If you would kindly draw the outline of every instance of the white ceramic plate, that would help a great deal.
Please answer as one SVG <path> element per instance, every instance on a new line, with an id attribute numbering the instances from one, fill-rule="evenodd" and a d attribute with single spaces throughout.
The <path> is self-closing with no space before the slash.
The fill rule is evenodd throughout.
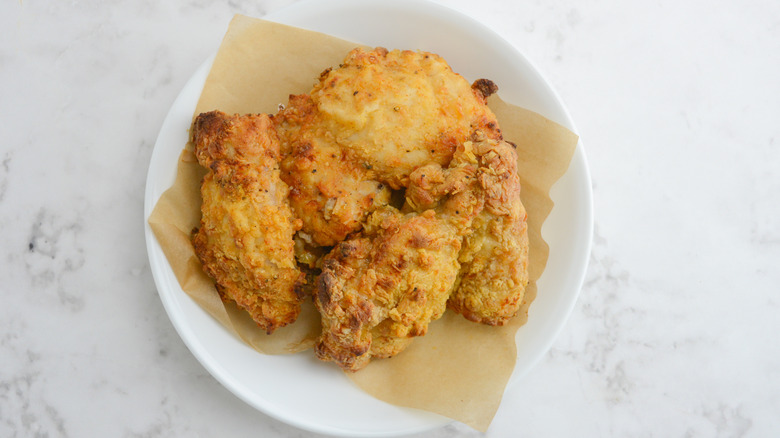
<path id="1" fill-rule="evenodd" d="M 392 406 L 368 396 L 351 383 L 337 368 L 318 362 L 310 352 L 287 356 L 268 356 L 259 354 L 228 333 L 182 291 L 150 228 L 146 223 L 146 239 L 152 272 L 163 304 L 178 333 L 202 365 L 221 383 L 245 402 L 278 419 L 304 429 L 341 436 L 391 436 L 418 432 L 442 426 L 452 420 L 434 414 Z M 575 127 L 560 98 L 532 64 L 511 45 L 482 24 L 442 6 L 417 0 L 387 2 L 374 0 L 316 0 L 297 3 L 266 18 L 270 20 L 318 31 L 373 46 L 427 50 L 441 55 L 468 80 L 486 77 L 499 84 L 501 97 L 511 103 L 533 110 L 575 131 Z M 555 206 L 543 229 L 543 234 L 550 247 L 550 256 L 545 273 L 538 283 L 539 293 L 531 307 L 529 321 L 517 334 L 518 360 L 507 391 L 546 353 L 570 313 L 582 284 L 589 256 L 592 228 L 592 196 L 590 179 L 583 149 L 580 143 L 568 171 L 551 191 Z M 173 183 L 178 156 L 187 139 L 189 124 L 213 58 L 199 68 L 178 96 L 164 122 L 153 152 L 148 175 L 145 200 L 145 215 L 147 219 L 159 197 Z"/>

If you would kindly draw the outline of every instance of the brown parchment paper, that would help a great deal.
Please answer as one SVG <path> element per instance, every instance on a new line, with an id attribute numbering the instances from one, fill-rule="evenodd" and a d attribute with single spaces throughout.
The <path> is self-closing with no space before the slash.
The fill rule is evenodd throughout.
<path id="1" fill-rule="evenodd" d="M 545 269 L 549 249 L 541 236 L 541 226 L 554 205 L 548 195 L 550 187 L 566 172 L 577 142 L 577 135 L 535 113 L 505 103 L 494 96 L 488 103 L 497 116 L 505 138 L 517 144 L 523 203 L 527 209 L 530 246 L 529 274 L 531 279 L 523 307 L 516 318 L 504 327 L 492 327 L 471 323 L 450 311 L 431 324 L 427 335 L 416 339 L 405 351 L 393 358 L 374 361 L 361 371 L 348 374 L 353 382 L 372 396 L 396 405 L 417 408 L 441 414 L 483 431 L 487 429 L 499 405 L 516 360 L 515 332 L 527 321 L 528 308 L 536 295 L 536 281 Z M 215 109 L 230 113 L 276 113 L 280 103 L 286 103 L 289 95 L 309 92 L 323 69 L 340 64 L 347 52 L 359 44 L 317 33 L 238 15 L 232 21 L 218 52 L 193 116 Z M 203 272 L 190 244 L 189 233 L 200 221 L 200 181 L 205 172 L 197 163 L 189 143 L 182 152 L 174 185 L 162 195 L 148 220 L 184 291 L 231 332 L 262 353 L 276 354 L 297 352 L 311 347 L 320 330 L 319 314 L 308 300 L 298 321 L 269 335 L 257 327 L 248 315 L 233 305 L 221 301 L 211 281 Z"/>

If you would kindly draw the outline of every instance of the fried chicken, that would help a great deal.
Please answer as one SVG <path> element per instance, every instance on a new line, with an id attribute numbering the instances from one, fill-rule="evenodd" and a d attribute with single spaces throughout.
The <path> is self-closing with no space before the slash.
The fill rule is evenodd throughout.
<path id="1" fill-rule="evenodd" d="M 364 231 L 359 235 L 338 244 L 325 259 L 314 297 L 315 303 L 321 314 L 323 331 L 315 349 L 318 359 L 335 362 L 344 370 L 355 371 L 364 367 L 373 358 L 386 358 L 401 352 L 415 337 L 426 334 L 430 322 L 441 317 L 459 269 L 457 258 L 461 245 L 457 230 L 430 210 L 420 214 L 403 214 L 389 205 L 369 215 Z"/>
<path id="2" fill-rule="evenodd" d="M 287 106 L 273 117 L 283 144 L 282 178 L 291 188 L 290 203 L 295 215 L 303 220 L 303 228 L 299 236 L 311 245 L 332 246 L 360 228 L 367 214 L 390 201 L 390 189 L 406 188 L 410 172 L 427 163 L 448 164 L 457 146 L 479 129 L 492 139 L 502 137 L 495 116 L 486 104 L 486 98 L 498 89 L 491 81 L 479 80 L 471 86 L 438 55 L 422 52 L 376 49 L 368 51 L 359 48 L 351 51 L 340 66 L 325 71 L 309 94 L 291 96 Z"/>
<path id="3" fill-rule="evenodd" d="M 379 49 L 351 51 L 339 67 L 325 70 L 309 94 L 291 95 L 288 104 L 275 115 L 228 116 L 218 111 L 199 115 L 192 128 L 198 161 L 209 170 L 203 181 L 202 223 L 192 236 L 196 253 L 221 295 L 243 307 L 267 333 L 296 320 L 303 294 L 310 292 L 321 315 L 322 333 L 315 346 L 316 356 L 353 372 L 366 366 L 374 358 L 388 358 L 403 350 L 449 307 L 472 321 L 501 326 L 519 310 L 527 283 L 528 242 L 525 211 L 521 202 L 516 153 L 511 144 L 503 141 L 497 121 L 485 101 L 498 88 L 486 79 L 469 84 L 434 53 Z"/>
<path id="4" fill-rule="evenodd" d="M 195 251 L 206 273 L 215 280 L 216 287 L 223 299 L 233 300 L 250 314 L 254 321 L 269 334 L 278 328 L 293 322 L 299 313 L 302 299 L 300 289 L 304 281 L 304 276 L 296 265 L 293 248 L 293 234 L 300 225 L 300 221 L 294 218 L 287 203 L 288 187 L 279 177 L 279 142 L 271 121 L 267 115 L 229 115 L 215 111 L 199 115 L 193 123 L 192 137 L 198 162 L 209 170 L 202 182 L 202 217 L 199 229 L 193 232 L 192 240 Z"/>
<path id="5" fill-rule="evenodd" d="M 515 316 L 521 306 L 529 280 L 528 271 L 529 244 L 527 230 L 527 214 L 520 198 L 521 185 L 517 173 L 517 155 L 511 143 L 484 139 L 473 143 L 473 149 L 480 162 L 480 166 L 477 178 L 484 195 L 484 207 L 471 223 L 471 233 L 466 235 L 459 258 L 462 266 L 458 276 L 459 284 L 448 300 L 448 307 L 472 321 L 493 325 L 503 325 Z"/>
<path id="6" fill-rule="evenodd" d="M 476 132 L 473 141 L 466 142 L 458 150 L 448 168 L 444 169 L 435 164 L 421 167 L 412 173 L 405 209 L 418 211 L 433 208 L 457 228 L 464 237 L 461 251 L 458 258 L 461 265 L 456 286 L 448 301 L 448 307 L 472 321 L 493 325 L 503 325 L 516 314 L 522 303 L 528 281 L 528 256 L 527 215 L 520 199 L 520 182 L 517 173 L 517 155 L 511 143 L 486 138 L 481 132 Z"/>
<path id="7" fill-rule="evenodd" d="M 359 231 L 366 216 L 370 211 L 387 204 L 390 198 L 390 190 L 385 184 L 372 179 L 372 175 L 362 163 L 353 159 L 334 140 L 310 96 L 306 95 L 291 96 L 288 106 L 273 118 L 281 139 L 284 156 L 281 163 L 281 177 L 290 187 L 289 203 L 296 217 L 302 219 L 303 228 L 297 237 L 309 246 L 331 246 L 343 240 L 351 233 Z M 310 252 L 298 254 L 304 259 L 310 256 Z"/>
<path id="8" fill-rule="evenodd" d="M 467 140 L 475 130 L 481 130 L 490 138 L 501 138 L 496 117 L 487 106 L 486 98 L 498 88 L 488 80 L 478 80 L 472 86 L 461 76 L 453 71 L 443 58 L 433 53 L 395 50 L 391 51 L 381 48 L 366 50 L 358 48 L 351 51 L 339 67 L 325 72 L 310 94 L 320 113 L 325 127 L 339 145 L 353 154 L 353 158 L 372 170 L 378 178 L 396 189 L 408 186 L 408 176 L 418 167 L 432 162 L 447 166 L 458 145 Z"/>

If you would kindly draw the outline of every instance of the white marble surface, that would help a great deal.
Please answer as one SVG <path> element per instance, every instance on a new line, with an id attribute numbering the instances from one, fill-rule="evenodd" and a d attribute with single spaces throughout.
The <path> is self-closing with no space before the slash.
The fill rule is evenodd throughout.
<path id="1" fill-rule="evenodd" d="M 504 400 L 487 436 L 645 436 L 770 437 L 780 433 L 780 12 L 778 1 L 572 1 L 456 0 L 447 3 L 489 24 L 529 56 L 556 86 L 576 121 L 590 162 L 595 198 L 594 245 L 586 282 L 570 320 L 548 355 Z M 316 437 L 258 413 L 219 385 L 200 365 L 177 336 L 162 307 L 149 270 L 143 236 L 142 204 L 147 167 L 157 133 L 171 102 L 194 70 L 217 48 L 230 17 L 237 12 L 257 17 L 286 6 L 291 0 L 157 2 L 111 1 L 32 2 L 21 0 L 0 3 L 0 275 L 0 437 L 57 436 L 221 436 Z M 455 424 L 424 436 L 482 436 L 464 425 Z"/>

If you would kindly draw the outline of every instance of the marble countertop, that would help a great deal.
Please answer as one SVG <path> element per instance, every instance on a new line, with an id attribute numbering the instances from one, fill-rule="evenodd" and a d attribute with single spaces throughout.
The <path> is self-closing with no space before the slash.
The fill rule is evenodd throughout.
<path id="1" fill-rule="evenodd" d="M 765 437 L 780 434 L 780 62 L 780 4 L 771 1 L 541 2 L 441 0 L 487 24 L 523 51 L 557 88 L 577 124 L 590 163 L 595 200 L 595 231 L 588 275 L 573 314 L 549 353 L 503 402 L 486 436 L 672 436 Z M 13 1 L 0 3 L 0 277 L 0 436 L 221 436 L 307 437 L 318 436 L 274 420 L 240 401 L 209 375 L 180 340 L 163 309 L 150 273 L 144 240 L 143 201 L 147 167 L 161 122 L 186 80 L 217 47 L 234 12 L 259 17 L 290 4 L 292 0 L 154 2 L 78 1 L 66 2 Z M 483 434 L 457 423 L 419 437 L 477 437 Z"/>

